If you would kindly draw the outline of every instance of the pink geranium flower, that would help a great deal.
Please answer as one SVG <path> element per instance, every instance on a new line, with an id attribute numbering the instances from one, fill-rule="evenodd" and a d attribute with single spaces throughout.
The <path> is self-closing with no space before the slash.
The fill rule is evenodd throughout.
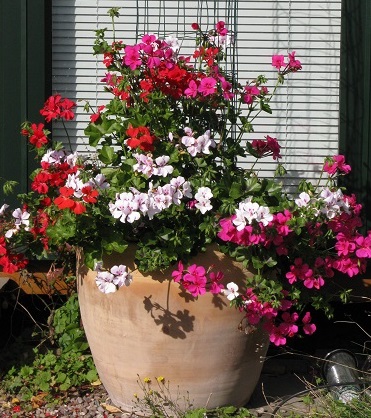
<path id="1" fill-rule="evenodd" d="M 285 66 L 285 62 L 284 61 L 285 59 L 283 55 L 273 55 L 272 58 L 272 66 L 278 69 L 279 71 L 281 68 L 281 67 Z"/>
<path id="2" fill-rule="evenodd" d="M 334 175 L 338 172 L 348 174 L 351 170 L 351 169 L 350 165 L 346 164 L 344 155 L 336 155 L 334 156 L 326 159 L 325 164 L 323 170 L 332 176 L 333 175 Z"/>
<path id="3" fill-rule="evenodd" d="M 198 88 L 198 91 L 203 94 L 201 95 L 207 96 L 215 93 L 216 91 L 216 81 L 214 78 L 210 77 L 206 77 L 202 79 L 200 84 Z"/>
<path id="4" fill-rule="evenodd" d="M 140 47 L 139 45 L 135 45 L 133 46 L 127 45 L 124 50 L 125 52 L 124 63 L 132 70 L 134 70 L 141 65 L 142 62 L 139 53 Z"/>
<path id="5" fill-rule="evenodd" d="M 193 98 L 197 96 L 198 88 L 197 83 L 193 80 L 191 80 L 188 87 L 184 92 L 187 97 L 193 97 Z"/>
<path id="6" fill-rule="evenodd" d="M 303 332 L 308 335 L 309 335 L 313 334 L 316 330 L 316 328 L 315 324 L 311 323 L 311 316 L 309 312 L 308 313 L 307 311 L 302 320 L 303 326 Z"/>

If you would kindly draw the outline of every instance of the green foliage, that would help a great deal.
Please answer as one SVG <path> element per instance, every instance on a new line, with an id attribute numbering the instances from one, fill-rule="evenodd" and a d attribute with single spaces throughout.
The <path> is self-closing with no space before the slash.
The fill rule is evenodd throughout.
<path id="1" fill-rule="evenodd" d="M 210 410 L 203 408 L 191 411 L 186 412 L 182 418 L 228 418 L 232 417 L 237 418 L 247 418 L 255 416 L 251 414 L 248 409 L 244 408 L 238 408 L 231 406 L 227 406 L 225 407 L 221 407 Z"/>
<path id="2" fill-rule="evenodd" d="M 40 392 L 45 392 L 51 395 L 63 392 L 73 387 L 78 387 L 98 380 L 98 376 L 88 346 L 83 329 L 81 328 L 77 294 L 73 294 L 66 303 L 55 311 L 50 318 L 52 341 L 54 347 L 45 349 L 41 347 L 34 348 L 34 358 L 32 364 L 17 367 L 13 366 L 7 373 L 1 383 L 1 387 L 9 393 L 16 395 L 24 400 L 28 400 Z"/>
<path id="3" fill-rule="evenodd" d="M 17 181 L 9 180 L 8 181 L 4 181 L 3 187 L 3 191 L 5 195 L 10 195 L 12 192 L 13 194 L 14 189 L 17 185 L 18 183 Z M 0 180 L 2 180 L 1 177 Z"/>

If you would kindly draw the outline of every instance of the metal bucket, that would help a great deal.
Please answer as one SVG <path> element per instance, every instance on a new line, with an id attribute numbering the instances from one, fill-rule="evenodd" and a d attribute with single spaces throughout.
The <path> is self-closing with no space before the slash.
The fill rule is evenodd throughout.
<path id="1" fill-rule="evenodd" d="M 360 375 L 357 369 L 358 365 L 357 360 L 353 353 L 347 350 L 338 349 L 328 353 L 325 357 L 322 371 L 327 383 L 330 387 L 329 389 L 334 398 L 344 403 L 350 402 L 353 398 L 358 398 L 361 392 L 361 387 L 356 383 L 360 380 Z"/>

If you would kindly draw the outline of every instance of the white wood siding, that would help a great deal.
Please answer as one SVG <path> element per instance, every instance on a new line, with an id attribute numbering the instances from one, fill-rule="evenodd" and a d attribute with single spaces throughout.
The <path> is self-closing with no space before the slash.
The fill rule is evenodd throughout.
<path id="1" fill-rule="evenodd" d="M 146 30 L 155 33 L 160 29 L 175 34 L 177 28 L 182 32 L 201 15 L 201 26 L 212 27 L 217 19 L 233 21 L 233 12 L 230 6 L 237 2 L 237 14 L 236 18 L 239 79 L 243 81 L 262 73 L 268 77 L 272 87 L 276 74 L 271 65 L 271 56 L 275 53 L 287 54 L 287 50 L 294 50 L 304 69 L 299 73 L 291 75 L 272 103 L 275 114 L 261 117 L 255 125 L 255 133 L 250 135 L 249 139 L 262 138 L 267 134 L 278 138 L 283 148 L 283 162 L 293 178 L 314 178 L 325 156 L 335 154 L 338 150 L 341 0 L 316 1 L 312 0 L 265 0 L 205 1 L 97 0 L 53 0 L 53 91 L 82 102 L 75 122 L 69 124 L 73 139 L 79 150 L 87 149 L 83 133 L 88 117 L 82 112 L 83 102 L 88 99 L 93 107 L 106 98 L 99 81 L 104 73 L 104 68 L 91 53 L 96 28 L 111 27 L 107 11 L 110 7 L 121 7 L 121 15 L 116 24 L 116 37 L 128 42 L 134 41 L 136 36 Z M 260 167 L 264 174 L 270 175 L 276 166 L 268 161 Z M 148 26 L 144 25 L 144 7 L 147 3 L 151 8 Z M 55 138 L 63 138 L 64 133 L 56 126 L 54 132 Z M 219 16 L 212 16 L 219 11 Z"/>

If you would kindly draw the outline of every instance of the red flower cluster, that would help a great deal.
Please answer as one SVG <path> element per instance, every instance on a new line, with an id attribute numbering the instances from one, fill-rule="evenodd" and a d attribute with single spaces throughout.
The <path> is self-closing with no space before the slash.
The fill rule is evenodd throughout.
<path id="1" fill-rule="evenodd" d="M 47 132 L 44 128 L 44 124 L 42 123 L 37 124 L 33 123 L 28 127 L 26 128 L 21 131 L 22 135 L 29 137 L 29 141 L 34 147 L 38 148 L 42 148 L 41 147 L 48 144 L 49 140 L 47 136 L 48 130 Z"/>
<path id="2" fill-rule="evenodd" d="M 32 190 L 36 191 L 41 194 L 47 194 L 49 191 L 49 189 L 58 188 L 64 185 L 66 180 L 70 174 L 74 174 L 78 171 L 78 166 L 74 165 L 72 166 L 65 161 L 57 161 L 52 164 L 48 162 L 42 161 L 41 164 L 41 168 L 34 178 L 31 184 Z"/>
<path id="3" fill-rule="evenodd" d="M 54 200 L 55 205 L 60 209 L 68 209 L 77 214 L 81 214 L 86 211 L 86 207 L 85 203 L 96 203 L 99 192 L 88 185 L 81 188 L 81 192 L 82 196 L 77 198 L 76 199 L 75 193 L 75 189 L 71 187 L 62 186 L 59 190 L 60 195 Z"/>
<path id="4" fill-rule="evenodd" d="M 62 118 L 68 120 L 72 120 L 74 117 L 74 113 L 72 110 L 76 105 L 76 103 L 66 98 L 62 98 L 60 94 L 55 94 L 57 95 L 50 96 L 48 100 L 45 102 L 44 107 L 40 110 L 40 114 L 45 117 L 46 122 L 50 122 L 53 119 L 57 119 Z"/>
<path id="5" fill-rule="evenodd" d="M 23 254 L 10 251 L 7 247 L 7 244 L 4 237 L 0 235 L 0 265 L 3 271 L 11 274 L 17 271 L 25 268 L 28 263 Z"/>
<path id="6" fill-rule="evenodd" d="M 126 143 L 131 149 L 139 148 L 144 151 L 153 151 L 154 147 L 154 143 L 155 137 L 151 135 L 149 129 L 144 126 L 135 127 L 130 126 L 126 132 L 129 138 L 127 139 Z"/>
<path id="7" fill-rule="evenodd" d="M 251 144 L 251 146 L 254 151 L 254 155 L 258 158 L 263 158 L 269 156 L 273 156 L 271 157 L 275 160 L 282 158 L 280 154 L 280 148 L 281 148 L 276 138 L 273 138 L 269 136 L 266 136 L 266 141 L 262 140 L 253 140 Z"/>
<path id="8" fill-rule="evenodd" d="M 148 103 L 150 93 L 159 91 L 175 100 L 191 98 L 196 98 L 202 102 L 206 96 L 210 96 L 210 102 L 215 97 L 218 102 L 221 94 L 225 99 L 230 100 L 234 97 L 231 84 L 220 73 L 218 65 L 221 54 L 220 46 L 211 46 L 207 47 L 202 45 L 194 52 L 193 57 L 199 61 L 200 68 L 204 65 L 208 67 L 208 71 L 201 70 L 199 71 L 190 64 L 190 57 L 178 56 L 176 52 L 177 48 L 166 41 L 159 40 L 155 35 L 144 35 L 138 44 L 125 46 L 113 44 L 111 52 L 105 53 L 103 61 L 109 70 L 113 71 L 117 58 L 114 54 L 120 49 L 124 49 L 124 56 L 121 60 L 122 68 L 126 68 L 132 71 L 140 69 L 140 79 L 135 81 L 139 84 L 140 89 L 132 89 L 132 83 L 124 76 L 109 73 L 102 79 L 106 84 L 111 92 L 126 102 L 126 106 L 129 106 L 139 98 L 144 102 Z M 227 37 L 228 31 L 223 22 L 217 22 L 215 33 L 217 37 Z M 132 93 L 138 96 L 131 98 Z M 196 30 L 197 25 L 193 25 Z"/>

